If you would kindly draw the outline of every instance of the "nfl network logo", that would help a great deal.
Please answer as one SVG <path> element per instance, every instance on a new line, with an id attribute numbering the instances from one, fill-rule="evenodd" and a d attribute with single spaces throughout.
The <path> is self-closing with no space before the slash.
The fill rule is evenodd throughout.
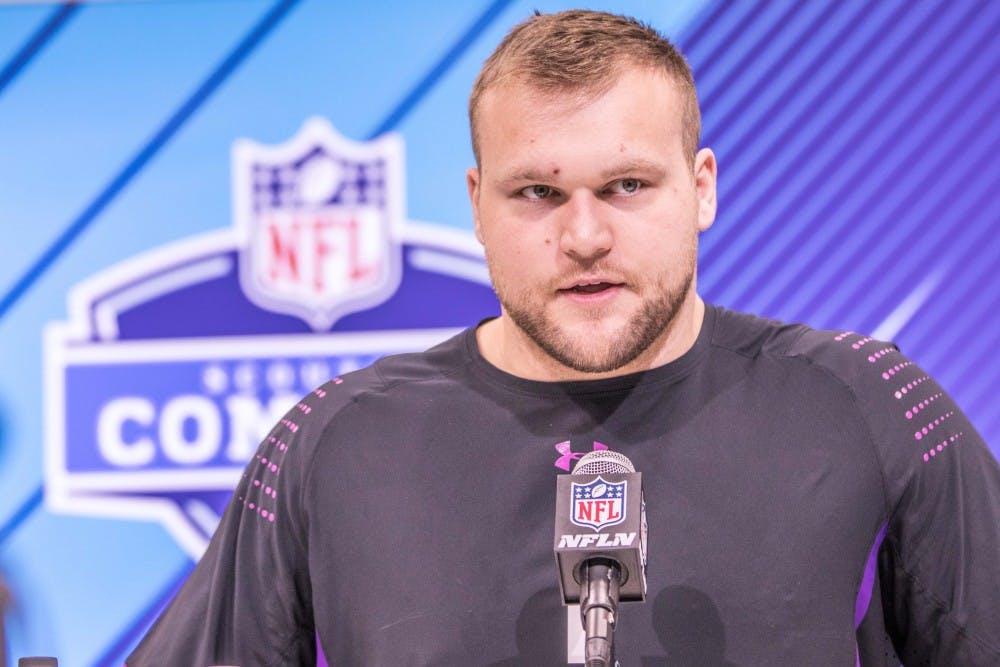
<path id="1" fill-rule="evenodd" d="M 158 248 L 101 271 L 70 290 L 68 321 L 51 323 L 45 331 L 45 480 L 47 506 L 60 512 L 159 521 L 194 559 L 202 555 L 245 465 L 269 430 L 301 397 L 319 385 L 388 354 L 426 349 L 499 310 L 479 245 L 471 234 L 407 219 L 402 139 L 392 134 L 364 144 L 342 138 L 325 119 L 309 119 L 295 136 L 277 146 L 237 139 L 232 150 L 233 226 Z"/>
<path id="2" fill-rule="evenodd" d="M 627 482 L 609 483 L 599 477 L 587 484 L 571 483 L 571 521 L 578 526 L 593 528 L 595 532 L 607 527 L 622 523 L 625 519 L 625 510 Z"/>

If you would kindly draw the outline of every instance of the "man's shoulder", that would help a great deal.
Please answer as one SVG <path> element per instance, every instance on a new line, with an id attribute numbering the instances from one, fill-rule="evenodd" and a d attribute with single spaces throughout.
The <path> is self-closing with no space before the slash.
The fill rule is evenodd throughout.
<path id="1" fill-rule="evenodd" d="M 451 337 L 424 351 L 393 354 L 381 358 L 365 371 L 377 381 L 379 391 L 388 391 L 431 383 L 439 383 L 456 377 L 468 364 L 468 349 L 469 337 L 474 335 L 473 330 L 467 329 Z"/>
<path id="2" fill-rule="evenodd" d="M 456 378 L 466 365 L 465 360 L 467 340 L 472 330 L 466 330 L 424 351 L 399 353 L 385 356 L 366 367 L 331 378 L 308 397 L 324 404 L 323 412 L 330 416 L 342 412 L 346 406 L 372 398 L 387 395 L 397 397 L 409 390 L 423 391 L 424 386 L 431 385 L 438 389 L 461 382 Z"/>
<path id="3" fill-rule="evenodd" d="M 303 444 L 308 450 L 324 439 L 325 433 L 335 424 L 349 429 L 352 424 L 367 423 L 373 413 L 383 420 L 418 409 L 428 394 L 427 386 L 432 386 L 436 395 L 450 387 L 462 387 L 464 382 L 459 372 L 463 367 L 467 332 L 462 332 L 426 351 L 395 354 L 384 357 L 365 367 L 333 377 L 303 397 L 280 419 L 271 435 L 275 439 L 279 434 Z"/>
<path id="4" fill-rule="evenodd" d="M 802 323 L 788 323 L 719 308 L 713 339 L 714 345 L 765 362 L 786 362 L 807 367 L 855 390 L 885 381 L 910 364 L 899 352 L 894 344 L 850 331 L 817 329 Z"/>

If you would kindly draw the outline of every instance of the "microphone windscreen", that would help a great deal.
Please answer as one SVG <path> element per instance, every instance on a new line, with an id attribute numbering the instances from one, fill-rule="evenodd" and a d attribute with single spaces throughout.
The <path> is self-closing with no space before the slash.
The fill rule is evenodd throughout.
<path id="1" fill-rule="evenodd" d="M 636 472 L 635 467 L 627 456 L 613 450 L 597 450 L 588 453 L 581 457 L 574 468 L 572 474 L 579 475 L 620 474 Z"/>

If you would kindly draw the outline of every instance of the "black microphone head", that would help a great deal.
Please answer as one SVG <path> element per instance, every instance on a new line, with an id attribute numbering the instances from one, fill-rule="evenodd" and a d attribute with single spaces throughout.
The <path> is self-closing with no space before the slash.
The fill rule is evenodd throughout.
<path id="1" fill-rule="evenodd" d="M 630 459 L 621 453 L 609 450 L 597 450 L 588 453 L 581 457 L 572 471 L 572 475 L 613 474 L 635 473 L 636 471 Z"/>

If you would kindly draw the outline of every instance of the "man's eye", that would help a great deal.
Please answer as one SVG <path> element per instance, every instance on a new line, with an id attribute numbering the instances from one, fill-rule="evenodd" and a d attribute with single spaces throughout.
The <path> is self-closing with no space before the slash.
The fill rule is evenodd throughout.
<path id="1" fill-rule="evenodd" d="M 630 178 L 620 179 L 612 183 L 608 190 L 613 194 L 622 194 L 627 195 L 634 194 L 641 189 L 642 184 L 638 179 Z"/>
<path id="2" fill-rule="evenodd" d="M 544 199 L 553 196 L 554 190 L 549 186 L 537 184 L 520 189 L 520 195 L 527 199 L 536 200 Z"/>

